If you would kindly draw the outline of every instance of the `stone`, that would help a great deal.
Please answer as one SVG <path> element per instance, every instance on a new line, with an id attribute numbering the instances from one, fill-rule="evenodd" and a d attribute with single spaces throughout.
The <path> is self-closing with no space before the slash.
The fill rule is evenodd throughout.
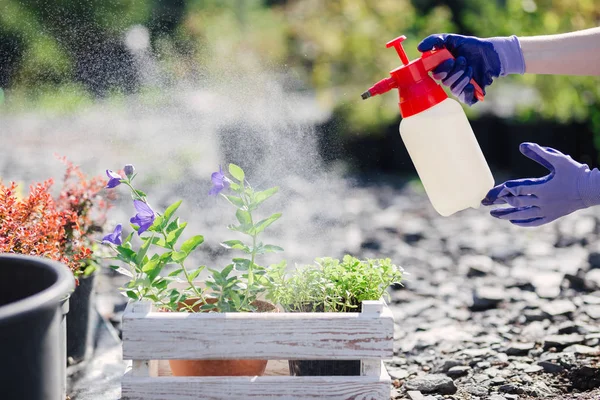
<path id="1" fill-rule="evenodd" d="M 480 277 L 485 276 L 493 272 L 493 268 L 494 262 L 490 257 L 483 255 L 466 255 L 461 257 L 458 264 L 459 270 L 467 274 L 468 277 Z"/>
<path id="2" fill-rule="evenodd" d="M 425 398 L 425 396 L 419 391 L 408 391 L 407 394 L 411 400 L 424 400 Z"/>
<path id="3" fill-rule="evenodd" d="M 470 308 L 475 311 L 482 311 L 490 309 L 497 307 L 499 303 L 508 298 L 506 291 L 503 287 L 485 286 L 476 288 L 473 294 L 473 302 Z"/>
<path id="4" fill-rule="evenodd" d="M 532 276 L 532 283 L 535 289 L 536 295 L 537 293 L 539 297 L 549 299 L 553 299 L 559 296 L 561 291 L 560 286 L 564 278 L 564 274 L 556 272 L 539 272 Z"/>
<path id="5" fill-rule="evenodd" d="M 588 261 L 590 265 L 590 268 L 595 269 L 600 269 L 600 241 L 596 241 L 596 242 L 589 245 L 588 248 L 589 250 Z"/>
<path id="6" fill-rule="evenodd" d="M 600 355 L 600 350 L 597 348 L 590 347 L 585 345 L 575 344 L 577 345 L 573 345 L 569 346 L 562 351 L 564 353 L 571 353 L 585 355 Z"/>
<path id="7" fill-rule="evenodd" d="M 543 371 L 544 369 L 542 366 L 538 365 L 532 365 L 525 369 L 524 368 L 524 372 L 529 374 L 533 373 L 537 373 Z"/>
<path id="8" fill-rule="evenodd" d="M 593 269 L 589 271 L 588 271 L 586 275 L 585 276 L 586 285 L 591 288 L 596 288 L 596 289 L 600 288 L 600 269 Z"/>
<path id="9" fill-rule="evenodd" d="M 491 367 L 491 363 L 487 361 L 481 361 L 476 364 L 477 368 L 484 369 L 490 368 Z"/>
<path id="10" fill-rule="evenodd" d="M 405 388 L 408 390 L 419 391 L 425 393 L 431 393 L 436 392 L 442 394 L 452 394 L 456 393 L 457 389 L 452 378 L 441 374 L 431 374 L 409 380 L 405 384 Z"/>
<path id="11" fill-rule="evenodd" d="M 592 305 L 600 305 L 600 293 L 596 292 L 594 292 L 594 293 L 586 295 L 581 296 L 582 300 L 587 304 Z"/>
<path id="12" fill-rule="evenodd" d="M 512 384 L 507 384 L 500 386 L 498 389 L 499 392 L 511 394 L 524 394 L 525 392 L 522 388 L 516 385 Z"/>
<path id="13" fill-rule="evenodd" d="M 459 360 L 455 360 L 451 359 L 453 360 L 444 360 L 444 362 L 440 368 L 441 373 L 442 372 L 446 372 L 450 370 L 451 368 L 464 365 L 464 362 Z"/>
<path id="14" fill-rule="evenodd" d="M 545 372 L 550 373 L 559 373 L 563 371 L 564 371 L 564 367 L 558 364 L 548 361 L 540 361 L 539 360 L 538 365 L 542 367 Z"/>
<path id="15" fill-rule="evenodd" d="M 489 400 L 506 400 L 506 397 L 498 394 L 492 394 L 489 398 Z"/>
<path id="16" fill-rule="evenodd" d="M 557 300 L 544 304 L 540 309 L 547 314 L 553 317 L 561 315 L 567 315 L 572 313 L 576 311 L 576 307 L 571 300 Z"/>
<path id="17" fill-rule="evenodd" d="M 585 341 L 585 337 L 581 335 L 575 334 L 569 334 L 567 335 L 549 335 L 544 338 L 544 350 L 547 350 L 553 347 L 561 349 L 574 344 L 580 344 Z"/>
<path id="18" fill-rule="evenodd" d="M 488 395 L 488 391 L 485 387 L 477 385 L 469 384 L 467 384 L 462 388 L 470 394 L 474 396 L 483 397 Z"/>
<path id="19" fill-rule="evenodd" d="M 454 379 L 455 379 L 459 377 L 467 375 L 472 368 L 469 366 L 454 366 L 447 371 L 446 374 Z"/>
<path id="20" fill-rule="evenodd" d="M 518 356 L 523 355 L 527 355 L 529 351 L 534 349 L 535 347 L 535 343 L 513 343 L 507 348 L 505 352 L 507 355 Z"/>
<path id="21" fill-rule="evenodd" d="M 405 369 L 399 368 L 392 366 L 387 365 L 389 366 L 386 366 L 388 373 L 392 379 L 399 379 L 401 380 L 406 378 L 409 376 L 409 372 Z"/>
<path id="22" fill-rule="evenodd" d="M 596 320 L 600 319 L 600 305 L 591 305 L 586 307 L 585 306 L 584 312 L 591 318 Z"/>
<path id="23" fill-rule="evenodd" d="M 573 388 L 584 391 L 590 390 L 595 388 L 600 387 L 600 367 L 596 366 L 584 366 L 577 368 L 573 369 L 569 374 L 569 378 L 573 387 Z"/>

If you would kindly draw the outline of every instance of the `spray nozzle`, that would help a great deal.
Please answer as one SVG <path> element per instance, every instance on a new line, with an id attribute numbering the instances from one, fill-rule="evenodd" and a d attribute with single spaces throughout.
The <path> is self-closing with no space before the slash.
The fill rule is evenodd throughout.
<path id="1" fill-rule="evenodd" d="M 454 59 L 453 55 L 445 48 L 429 50 L 423 53 L 420 58 L 412 61 L 409 60 L 401 43 L 407 38 L 404 36 L 400 36 L 386 43 L 386 48 L 394 47 L 403 65 L 395 69 L 390 72 L 391 77 L 381 80 L 362 94 L 361 96 L 363 100 L 376 95 L 382 94 L 392 89 L 399 88 L 401 92 L 405 90 L 405 94 L 400 93 L 401 107 L 404 102 L 409 103 L 417 97 L 424 97 L 422 101 L 417 100 L 423 104 L 414 109 L 420 109 L 432 103 L 436 103 L 448 96 L 442 95 L 443 90 L 441 88 L 435 89 L 433 85 L 438 86 L 428 74 L 443 62 L 449 59 Z M 484 97 L 483 90 L 472 78 L 470 82 L 474 87 L 475 91 L 475 96 L 479 101 L 483 101 Z M 424 92 L 437 92 L 432 97 Z"/>

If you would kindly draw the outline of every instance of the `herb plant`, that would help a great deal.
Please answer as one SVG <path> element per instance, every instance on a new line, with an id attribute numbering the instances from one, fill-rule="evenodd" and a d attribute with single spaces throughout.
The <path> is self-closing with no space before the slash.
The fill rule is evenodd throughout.
<path id="1" fill-rule="evenodd" d="M 313 265 L 298 269 L 289 276 L 284 276 L 282 269 L 272 274 L 269 296 L 272 301 L 280 303 L 290 311 L 315 311 L 336 312 L 359 311 L 360 304 L 366 300 L 378 300 L 383 296 L 388 297 L 386 289 L 393 284 L 400 284 L 403 276 L 403 269 L 393 264 L 390 259 L 371 259 L 361 260 L 346 254 L 342 260 L 327 257 L 317 259 Z"/>
<path id="2" fill-rule="evenodd" d="M 182 310 L 191 311 L 256 311 L 255 302 L 260 294 L 265 292 L 270 279 L 267 275 L 268 269 L 257 264 L 257 257 L 266 253 L 282 251 L 281 247 L 263 243 L 259 239 L 264 230 L 281 217 L 279 212 L 259 221 L 254 214 L 261 204 L 276 193 L 279 189 L 275 187 L 262 191 L 257 191 L 249 184 L 241 167 L 230 163 L 228 170 L 231 177 L 226 176 L 221 168 L 211 176 L 213 186 L 208 194 L 222 197 L 235 207 L 237 223 L 227 226 L 232 231 L 242 234 L 247 240 L 234 239 L 225 241 L 220 244 L 228 249 L 241 251 L 244 256 L 232 258 L 232 262 L 220 270 L 208 268 L 210 274 L 202 288 L 194 281 L 207 266 L 200 266 L 190 269 L 185 265 L 189 255 L 205 241 L 203 235 L 194 235 L 178 246 L 179 239 L 188 224 L 175 215 L 182 201 L 173 202 L 163 213 L 155 212 L 150 205 L 146 194 L 132 185 L 136 175 L 133 166 L 124 167 L 125 177 L 107 169 L 108 180 L 107 189 L 122 185 L 129 187 L 137 214 L 129 220 L 134 231 L 122 240 L 122 224 L 117 225 L 114 231 L 102 240 L 116 252 L 114 257 L 127 267 L 112 266 L 118 271 L 128 276 L 130 280 L 122 289 L 127 296 L 134 300 L 149 299 L 160 307 L 172 311 Z M 187 284 L 183 290 L 170 287 L 170 283 L 176 280 L 182 280 Z M 176 269 L 166 276 L 162 272 L 167 265 L 175 265 Z M 135 246 L 133 240 L 135 230 L 142 243 Z M 231 194 L 221 193 L 231 189 Z"/>

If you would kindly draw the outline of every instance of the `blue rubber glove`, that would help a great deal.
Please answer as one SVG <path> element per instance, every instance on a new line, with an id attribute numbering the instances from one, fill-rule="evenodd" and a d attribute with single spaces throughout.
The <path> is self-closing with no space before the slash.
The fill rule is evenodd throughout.
<path id="1" fill-rule="evenodd" d="M 517 36 L 505 37 L 497 37 L 485 39 L 452 34 L 437 34 L 426 37 L 418 46 L 418 50 L 422 52 L 434 49 L 445 48 L 456 58 L 447 60 L 439 65 L 433 72 L 433 78 L 442 80 L 443 85 L 449 86 L 453 94 L 462 102 L 469 105 L 474 105 L 477 101 L 474 95 L 474 86 L 469 83 L 472 78 L 476 81 L 485 93 L 485 87 L 491 85 L 494 78 L 511 74 L 523 74 L 525 70 L 525 63 Z"/>
<path id="2" fill-rule="evenodd" d="M 600 173 L 599 169 L 590 170 L 587 165 L 576 162 L 569 156 L 549 147 L 542 147 L 533 143 L 524 143 L 520 145 L 521 153 L 550 170 L 550 174 L 540 178 L 530 178 L 508 181 L 491 189 L 482 203 L 484 205 L 507 204 L 512 207 L 492 210 L 491 215 L 497 218 L 507 220 L 516 225 L 529 227 L 542 225 L 581 209 L 600 204 Z"/>

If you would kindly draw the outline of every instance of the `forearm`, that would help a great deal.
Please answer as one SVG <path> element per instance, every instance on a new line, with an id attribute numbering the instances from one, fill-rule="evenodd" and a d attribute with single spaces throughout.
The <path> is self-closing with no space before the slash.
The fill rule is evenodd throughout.
<path id="1" fill-rule="evenodd" d="M 518 37 L 525 62 L 525 72 L 535 74 L 574 75 L 589 75 L 600 76 L 600 27 L 570 33 L 544 36 Z"/>

